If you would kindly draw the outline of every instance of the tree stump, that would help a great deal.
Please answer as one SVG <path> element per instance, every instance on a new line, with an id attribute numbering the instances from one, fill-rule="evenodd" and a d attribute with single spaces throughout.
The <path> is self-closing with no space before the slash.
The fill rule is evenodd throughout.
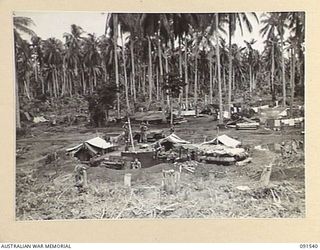
<path id="1" fill-rule="evenodd" d="M 162 171 L 163 175 L 163 179 L 162 184 L 164 191 L 170 194 L 175 194 L 177 191 L 179 187 L 180 181 L 180 173 L 175 171 L 174 169 L 169 169 L 171 170 L 164 170 Z"/>

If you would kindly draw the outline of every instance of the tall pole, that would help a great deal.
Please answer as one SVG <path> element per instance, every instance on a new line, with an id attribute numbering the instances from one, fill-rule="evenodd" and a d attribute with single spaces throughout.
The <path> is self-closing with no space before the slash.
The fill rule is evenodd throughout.
<path id="1" fill-rule="evenodd" d="M 114 45 L 114 51 L 115 69 L 115 73 L 117 92 L 116 94 L 117 98 L 117 117 L 120 118 L 120 100 L 119 83 L 119 75 L 118 64 L 117 47 L 118 29 L 118 18 L 117 14 L 113 14 L 113 19 L 114 35 L 113 39 Z"/>
<path id="2" fill-rule="evenodd" d="M 133 139 L 132 131 L 131 126 L 130 119 L 128 116 L 128 122 L 130 137 L 130 139 L 133 151 L 135 151 L 135 149 Z"/>
<path id="3" fill-rule="evenodd" d="M 217 64 L 218 70 L 217 68 L 218 74 L 218 81 L 219 99 L 219 113 L 220 115 L 219 120 L 219 124 L 222 124 L 223 122 L 223 113 L 222 100 L 221 85 L 221 81 L 220 56 L 219 40 L 218 27 L 219 21 L 218 12 L 215 16 L 216 28 L 216 48 Z"/>

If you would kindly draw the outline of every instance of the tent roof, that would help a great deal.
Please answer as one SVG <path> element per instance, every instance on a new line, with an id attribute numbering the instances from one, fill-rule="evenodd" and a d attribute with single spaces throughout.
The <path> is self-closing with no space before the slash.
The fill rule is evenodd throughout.
<path id="1" fill-rule="evenodd" d="M 241 142 L 230 137 L 224 134 L 224 135 L 219 136 L 210 141 L 206 142 L 205 142 L 201 145 L 210 144 L 218 144 L 218 142 L 226 146 L 234 148 L 240 145 L 241 143 Z"/>
<path id="2" fill-rule="evenodd" d="M 68 152 L 72 151 L 77 150 L 83 146 L 84 144 L 87 145 L 95 147 L 101 149 L 105 149 L 109 148 L 113 146 L 113 144 L 107 142 L 103 139 L 99 137 L 95 137 L 95 138 L 90 139 L 74 147 L 67 149 Z"/>
<path id="3" fill-rule="evenodd" d="M 90 145 L 98 148 L 105 149 L 109 148 L 113 146 L 112 144 L 107 142 L 103 139 L 99 137 L 96 137 L 92 139 L 86 141 L 86 143 L 90 144 Z"/>
<path id="4" fill-rule="evenodd" d="M 159 141 L 161 143 L 166 142 L 170 142 L 176 144 L 189 144 L 190 142 L 184 140 L 177 136 L 177 135 L 173 133 L 168 136 L 164 138 Z"/>

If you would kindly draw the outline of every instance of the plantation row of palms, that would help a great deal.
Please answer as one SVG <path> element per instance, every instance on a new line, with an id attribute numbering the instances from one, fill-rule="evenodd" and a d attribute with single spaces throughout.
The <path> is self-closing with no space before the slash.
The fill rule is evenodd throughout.
<path id="1" fill-rule="evenodd" d="M 285 13 L 265 13 L 259 17 L 254 13 L 184 14 L 126 14 L 116 13 L 108 14 L 105 34 L 98 37 L 94 34 L 84 32 L 81 27 L 72 24 L 70 33 L 64 33 L 64 42 L 54 38 L 43 40 L 31 30 L 32 19 L 14 16 L 15 59 L 16 67 L 16 91 L 17 97 L 24 95 L 30 100 L 44 96 L 55 98 L 78 95 L 90 96 L 101 87 L 115 85 L 116 105 L 117 115 L 120 116 L 120 111 L 123 107 L 131 115 L 138 104 L 144 102 L 148 107 L 155 102 L 170 105 L 174 96 L 178 101 L 180 106 L 187 108 L 192 100 L 197 113 L 198 102 L 208 96 L 208 103 L 218 102 L 221 112 L 225 103 L 228 108 L 239 93 L 247 92 L 252 94 L 263 89 L 275 99 L 277 93 L 281 93 L 283 106 L 287 104 L 287 91 L 290 90 L 290 101 L 292 105 L 295 94 L 295 85 L 304 86 L 304 12 L 287 12 Z M 231 41 L 237 29 L 251 31 L 260 22 L 262 23 L 261 34 L 265 39 L 263 52 L 253 49 L 254 40 L 245 41 L 246 47 L 241 47 Z M 21 38 L 22 32 L 31 35 L 31 42 Z M 180 81 L 170 81 L 177 75 Z M 19 116 L 19 103 L 17 109 L 17 116 Z M 21 125 L 17 117 L 17 127 Z"/>

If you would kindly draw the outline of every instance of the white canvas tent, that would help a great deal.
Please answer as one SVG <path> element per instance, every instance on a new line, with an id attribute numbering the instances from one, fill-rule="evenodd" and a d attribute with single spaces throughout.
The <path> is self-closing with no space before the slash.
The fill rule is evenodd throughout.
<path id="1" fill-rule="evenodd" d="M 158 141 L 161 143 L 166 142 L 170 142 L 176 144 L 187 144 L 191 143 L 187 141 L 182 139 L 175 134 L 173 133 L 168 136 Z"/>
<path id="2" fill-rule="evenodd" d="M 175 145 L 191 144 L 187 141 L 182 139 L 175 134 L 173 133 L 168 136 L 164 138 L 159 140 L 157 143 L 158 143 L 165 146 L 166 150 L 170 148 Z"/>
<path id="3" fill-rule="evenodd" d="M 90 139 L 74 147 L 68 149 L 65 151 L 72 153 L 81 160 L 86 160 L 99 153 L 104 153 L 113 148 L 115 146 L 111 143 L 107 142 L 103 139 L 99 137 L 95 137 L 95 138 Z"/>
<path id="4" fill-rule="evenodd" d="M 235 148 L 241 145 L 241 142 L 230 137 L 224 134 L 224 135 L 219 136 L 215 138 L 212 140 L 202 143 L 202 145 L 212 144 L 216 145 L 221 144 L 228 147 L 233 148 Z"/>

